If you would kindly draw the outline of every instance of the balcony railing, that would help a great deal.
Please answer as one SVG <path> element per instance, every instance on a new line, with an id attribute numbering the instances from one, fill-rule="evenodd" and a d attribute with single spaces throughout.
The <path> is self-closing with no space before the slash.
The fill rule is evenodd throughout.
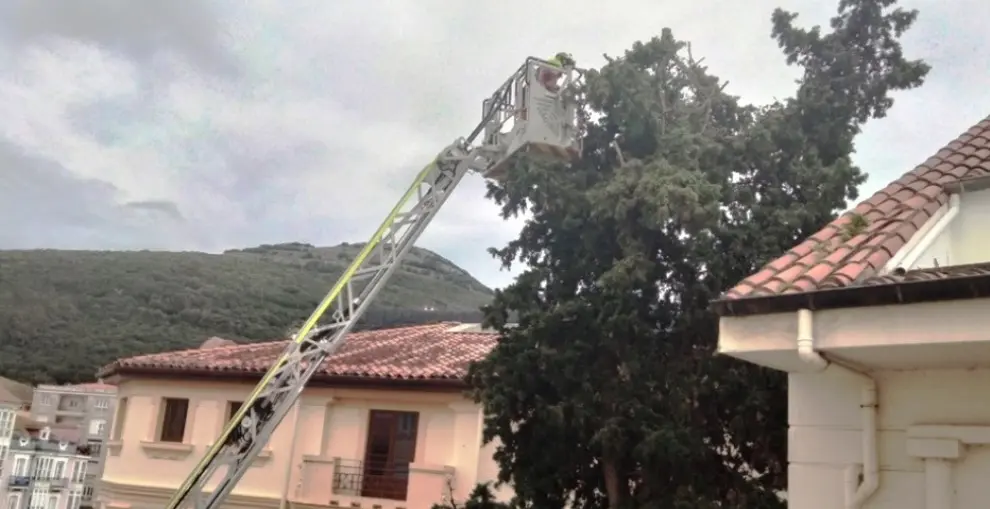
<path id="1" fill-rule="evenodd" d="M 36 483 L 45 483 L 49 484 L 51 488 L 57 488 L 64 487 L 67 483 L 67 478 L 63 477 L 56 477 L 48 475 L 35 475 L 33 478 Z"/>
<path id="2" fill-rule="evenodd" d="M 447 496 L 455 474 L 454 467 L 440 464 L 414 463 L 394 468 L 395 472 L 382 472 L 373 468 L 365 468 L 364 462 L 336 457 L 304 456 L 299 481 L 291 497 L 293 502 L 308 505 L 347 507 L 357 504 L 367 508 L 368 499 L 376 499 L 369 505 L 387 509 L 418 507 L 428 507 Z M 394 497 L 388 497 L 389 493 L 383 493 L 388 487 Z M 395 503 L 386 503 L 389 498 Z M 382 474 L 392 474 L 391 478 Z M 405 496 L 399 499 L 403 491 Z"/>
<path id="3" fill-rule="evenodd" d="M 410 470 L 408 463 L 393 463 L 385 461 L 363 461 L 340 459 L 335 465 L 332 490 L 334 494 L 398 500 L 406 500 L 408 491 Z"/>
<path id="4" fill-rule="evenodd" d="M 11 475 L 8 480 L 8 486 L 13 487 L 26 487 L 34 483 L 46 483 L 52 488 L 60 488 L 66 486 L 68 482 L 68 479 L 64 477 L 56 477 L 48 475 Z"/>
<path id="5" fill-rule="evenodd" d="M 23 475 L 11 475 L 8 479 L 8 486 L 13 487 L 25 487 L 31 485 L 31 477 Z"/>

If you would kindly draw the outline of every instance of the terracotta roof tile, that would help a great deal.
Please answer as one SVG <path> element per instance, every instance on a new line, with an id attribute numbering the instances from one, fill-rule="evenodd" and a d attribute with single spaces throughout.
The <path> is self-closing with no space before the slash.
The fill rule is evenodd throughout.
<path id="1" fill-rule="evenodd" d="M 458 324 L 441 323 L 351 333 L 340 350 L 328 359 L 317 375 L 381 379 L 412 380 L 455 380 L 465 377 L 469 364 L 486 356 L 496 344 L 498 336 L 488 332 L 452 332 L 451 328 Z M 255 373 L 261 374 L 267 371 L 285 347 L 286 340 L 269 342 L 193 349 L 138 356 L 119 360 L 103 368 L 98 376 L 105 377 L 120 373 L 149 370 L 176 372 Z"/>
<path id="2" fill-rule="evenodd" d="M 893 182 L 807 239 L 738 284 L 723 295 L 722 300 L 729 300 L 806 292 L 829 288 L 848 287 L 878 275 L 883 267 L 922 227 L 949 198 L 945 185 L 990 174 L 990 117 L 987 117 L 941 149 L 924 163 Z M 844 238 L 843 232 L 855 213 L 867 218 L 867 226 L 853 238 Z"/>
<path id="3" fill-rule="evenodd" d="M 939 280 L 974 277 L 990 276 L 990 263 L 977 263 L 964 265 L 919 269 L 876 276 L 866 279 L 858 284 L 864 286 L 875 286 L 902 283 L 910 283 Z"/>

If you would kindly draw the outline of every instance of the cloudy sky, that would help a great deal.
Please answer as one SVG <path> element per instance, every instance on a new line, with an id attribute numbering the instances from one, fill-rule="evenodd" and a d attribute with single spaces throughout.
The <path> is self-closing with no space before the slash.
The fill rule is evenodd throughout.
<path id="1" fill-rule="evenodd" d="M 787 68 L 769 36 L 771 10 L 778 5 L 801 12 L 804 23 L 826 23 L 835 3 L 818 0 L 681 1 L 504 0 L 497 2 L 457 2 L 449 0 L 219 0 L 215 1 L 57 0 L 5 0 L 0 9 L 0 248 L 155 249 L 218 251 L 228 248 L 291 241 L 324 245 L 367 238 L 418 169 L 453 139 L 467 134 L 480 119 L 480 101 L 529 55 L 545 56 L 567 49 L 585 66 L 600 66 L 602 52 L 615 54 L 669 26 L 730 83 L 729 90 L 754 103 L 791 95 L 796 71 Z M 879 189 L 990 112 L 990 51 L 982 21 L 990 18 L 990 3 L 983 0 L 913 0 L 904 4 L 923 13 L 905 43 L 910 57 L 923 57 L 935 67 L 923 89 L 900 95 L 889 118 L 870 124 L 859 142 L 858 163 L 872 175 L 863 193 Z M 511 280 L 484 251 L 512 239 L 520 224 L 500 221 L 495 206 L 485 201 L 481 178 L 470 175 L 420 242 L 453 260 L 493 287 Z"/>

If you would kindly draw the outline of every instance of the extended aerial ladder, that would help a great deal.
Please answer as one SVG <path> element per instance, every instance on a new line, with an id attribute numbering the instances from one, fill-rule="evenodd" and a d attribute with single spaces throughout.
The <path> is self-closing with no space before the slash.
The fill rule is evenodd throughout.
<path id="1" fill-rule="evenodd" d="M 434 160 L 420 171 L 409 188 L 315 310 L 292 337 L 285 349 L 227 424 L 222 432 L 168 502 L 167 509 L 219 509 L 296 401 L 310 378 L 343 343 L 344 338 L 371 303 L 466 173 L 474 170 L 487 178 L 500 179 L 522 153 L 533 152 L 559 159 L 571 159 L 581 154 L 578 106 L 570 94 L 582 75 L 577 69 L 557 67 L 544 60 L 530 58 L 483 103 L 482 120 L 467 138 L 460 138 L 440 152 Z M 482 135 L 480 143 L 472 148 L 475 139 Z"/>

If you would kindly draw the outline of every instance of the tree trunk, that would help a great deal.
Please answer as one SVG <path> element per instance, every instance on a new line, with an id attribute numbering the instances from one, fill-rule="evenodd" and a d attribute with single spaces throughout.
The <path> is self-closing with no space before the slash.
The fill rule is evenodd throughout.
<path id="1" fill-rule="evenodd" d="M 605 457 L 603 460 L 603 470 L 609 509 L 620 509 L 627 494 L 625 489 L 622 484 L 622 477 L 619 473 L 618 467 L 614 459 Z"/>

